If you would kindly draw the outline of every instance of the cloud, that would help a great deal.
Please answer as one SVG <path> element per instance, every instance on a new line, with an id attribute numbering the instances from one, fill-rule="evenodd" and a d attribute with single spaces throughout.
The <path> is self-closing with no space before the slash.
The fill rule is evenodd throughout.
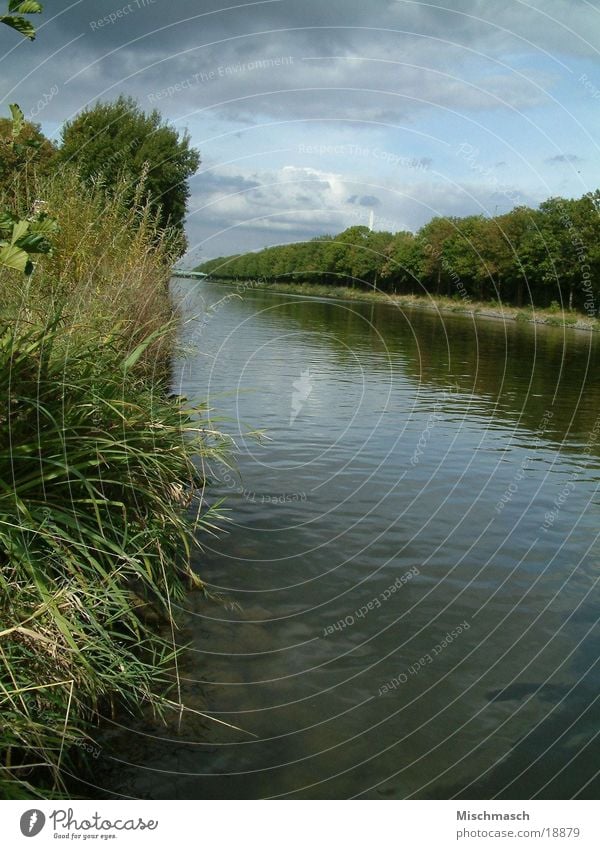
<path id="1" fill-rule="evenodd" d="M 572 164 L 580 163 L 585 160 L 577 155 L 573 154 L 561 154 L 549 158 L 544 161 L 548 164 L 561 164 L 565 163 Z"/>
<path id="2" fill-rule="evenodd" d="M 215 194 L 229 194 L 235 192 L 241 192 L 259 187 L 260 183 L 254 179 L 238 174 L 219 174 L 206 170 L 201 170 L 196 175 L 194 179 L 201 182 L 203 192 L 210 195 Z"/>
<path id="3" fill-rule="evenodd" d="M 375 207 L 380 206 L 381 202 L 376 196 L 372 195 L 366 195 L 360 196 L 355 194 L 351 196 L 347 199 L 347 203 L 352 204 L 356 204 L 365 207 Z"/>
<path id="4" fill-rule="evenodd" d="M 18 44 L 2 72 L 18 85 L 24 99 L 33 101 L 49 83 L 60 85 L 60 95 L 47 107 L 46 120 L 61 120 L 98 97 L 111 98 L 123 90 L 171 115 L 194 110 L 213 110 L 231 120 L 247 120 L 258 115 L 292 119 L 298 117 L 393 122 L 409 119 L 420 110 L 439 106 L 457 110 L 525 109 L 543 102 L 554 77 L 549 70 L 512 68 L 504 54 L 531 53 L 538 59 L 547 56 L 552 67 L 560 68 L 553 51 L 585 53 L 600 39 L 599 18 L 570 0 L 546 0 L 542 9 L 514 1 L 501 6 L 470 0 L 458 0 L 452 10 L 412 2 L 376 0 L 368 6 L 355 0 L 330 0 L 327 4 L 313 0 L 254 3 L 234 9 L 219 10 L 218 4 L 188 0 L 133 0 L 125 5 L 111 0 L 86 0 L 45 20 L 34 45 Z"/>
<path id="5" fill-rule="evenodd" d="M 217 226 L 232 223 L 238 226 L 250 225 L 258 229 L 284 231 L 313 226 L 315 219 L 332 214 L 331 221 L 345 205 L 348 183 L 338 174 L 307 167 L 290 166 L 275 171 L 247 174 L 228 169 L 221 169 L 221 174 L 197 175 L 193 182 L 194 191 L 191 203 L 191 217 L 207 218 Z"/>

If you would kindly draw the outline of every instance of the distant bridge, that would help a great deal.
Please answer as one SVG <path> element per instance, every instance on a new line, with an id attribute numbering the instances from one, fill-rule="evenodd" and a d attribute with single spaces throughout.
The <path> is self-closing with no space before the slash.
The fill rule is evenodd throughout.
<path id="1" fill-rule="evenodd" d="M 178 269 L 173 269 L 172 275 L 176 277 L 187 278 L 201 279 L 208 278 L 206 274 L 198 271 L 194 271 Z"/>

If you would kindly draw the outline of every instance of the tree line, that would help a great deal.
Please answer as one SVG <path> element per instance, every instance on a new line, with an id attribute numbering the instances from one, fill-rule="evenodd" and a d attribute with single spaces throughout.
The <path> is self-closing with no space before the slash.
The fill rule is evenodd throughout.
<path id="1" fill-rule="evenodd" d="M 520 307 L 526 304 L 541 307 L 556 305 L 565 309 L 585 311 L 590 316 L 597 315 L 600 291 L 600 193 L 599 189 L 578 199 L 550 198 L 535 208 L 520 206 L 501 216 L 435 217 L 415 233 L 374 231 L 365 226 L 352 226 L 336 236 L 321 236 L 308 241 L 271 247 L 256 252 L 215 258 L 204 263 L 196 269 L 216 278 L 231 279 L 261 278 L 270 282 L 300 281 L 357 288 L 394 294 L 445 296 L 460 300 L 495 301 Z"/>

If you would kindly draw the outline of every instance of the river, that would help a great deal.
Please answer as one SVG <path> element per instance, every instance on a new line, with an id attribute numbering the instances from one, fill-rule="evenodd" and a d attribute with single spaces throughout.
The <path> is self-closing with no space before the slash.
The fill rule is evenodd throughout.
<path id="1" fill-rule="evenodd" d="M 239 728 L 235 730 L 192 714 L 165 726 L 149 720 L 112 726 L 103 740 L 99 787 L 110 795 L 146 798 L 561 798 L 598 796 L 598 556 L 600 441 L 599 341 L 589 333 L 378 304 L 313 299 L 217 284 L 179 280 L 172 285 L 183 312 L 182 353 L 175 363 L 174 389 L 194 400 L 207 399 L 220 427 L 235 438 L 238 474 L 222 469 L 209 497 L 227 496 L 226 534 L 207 539 L 195 566 L 212 591 L 230 602 L 228 607 L 193 597 L 186 614 L 191 649 L 181 671 L 185 703 Z"/>

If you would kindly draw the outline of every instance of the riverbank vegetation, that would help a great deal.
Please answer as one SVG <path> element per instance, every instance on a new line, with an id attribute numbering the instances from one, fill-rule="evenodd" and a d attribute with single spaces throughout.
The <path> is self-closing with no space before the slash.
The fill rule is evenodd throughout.
<path id="1" fill-rule="evenodd" d="M 177 321 L 167 293 L 171 269 L 184 247 L 179 223 L 171 226 L 150 186 L 150 167 L 142 163 L 135 179 L 124 169 L 110 179 L 91 180 L 40 142 L 17 107 L 10 107 L 14 118 L 3 126 L 4 165 L 0 187 L 0 559 L 0 798 L 60 798 L 83 742 L 103 710 L 150 706 L 157 712 L 184 710 L 178 690 L 175 606 L 191 587 L 202 587 L 189 562 L 202 531 L 214 532 L 215 515 L 204 507 L 205 463 L 222 455 L 223 439 L 207 429 L 205 411 L 169 394 L 169 369 Z M 39 4 L 10 2 L 10 12 L 31 11 Z"/>
<path id="2" fill-rule="evenodd" d="M 415 308 L 435 311 L 441 313 L 446 312 L 497 319 L 565 327 L 581 330 L 600 331 L 600 319 L 591 317 L 578 311 L 563 311 L 557 301 L 547 308 L 537 308 L 529 306 L 519 308 L 494 301 L 485 302 L 442 296 L 388 294 L 378 290 L 369 290 L 339 285 L 326 285 L 292 281 L 268 282 L 260 278 L 245 281 L 241 284 L 245 290 L 258 289 L 293 295 L 363 302 L 392 304 L 403 309 Z M 231 280 L 216 277 L 225 285 L 240 286 Z"/>
<path id="3" fill-rule="evenodd" d="M 535 209 L 520 207 L 505 215 L 493 217 L 434 218 L 415 234 L 407 231 L 396 233 L 372 231 L 366 226 L 354 226 L 335 236 L 318 237 L 310 241 L 267 248 L 259 252 L 217 258 L 204 263 L 196 269 L 216 279 L 260 279 L 270 284 L 308 283 L 330 288 L 341 286 L 354 290 L 415 298 L 449 299 L 469 310 L 481 305 L 551 310 L 552 314 L 579 311 L 592 320 L 598 315 L 600 288 L 600 190 L 577 199 L 550 198 Z"/>
<path id="4" fill-rule="evenodd" d="M 212 517 L 205 513 L 195 522 L 188 511 L 199 504 L 204 481 L 202 462 L 219 449 L 219 439 L 204 431 L 202 410 L 188 410 L 180 398 L 168 398 L 168 364 L 174 327 L 166 288 L 176 243 L 158 229 L 149 207 L 130 208 L 117 194 L 107 198 L 98 190 L 83 190 L 75 174 L 64 171 L 39 189 L 60 223 L 51 257 L 39 263 L 29 280 L 6 268 L 0 275 L 3 303 L 0 331 L 1 410 L 0 419 L 0 580 L 3 584 L 0 605 L 0 796 L 58 792 L 71 757 L 70 744 L 83 737 L 99 706 L 150 703 L 159 710 L 169 706 L 164 695 L 174 652 L 172 605 L 199 581 L 189 569 L 189 556 L 201 525 L 212 529 Z M 167 636 L 155 627 L 158 620 L 167 627 Z"/>

